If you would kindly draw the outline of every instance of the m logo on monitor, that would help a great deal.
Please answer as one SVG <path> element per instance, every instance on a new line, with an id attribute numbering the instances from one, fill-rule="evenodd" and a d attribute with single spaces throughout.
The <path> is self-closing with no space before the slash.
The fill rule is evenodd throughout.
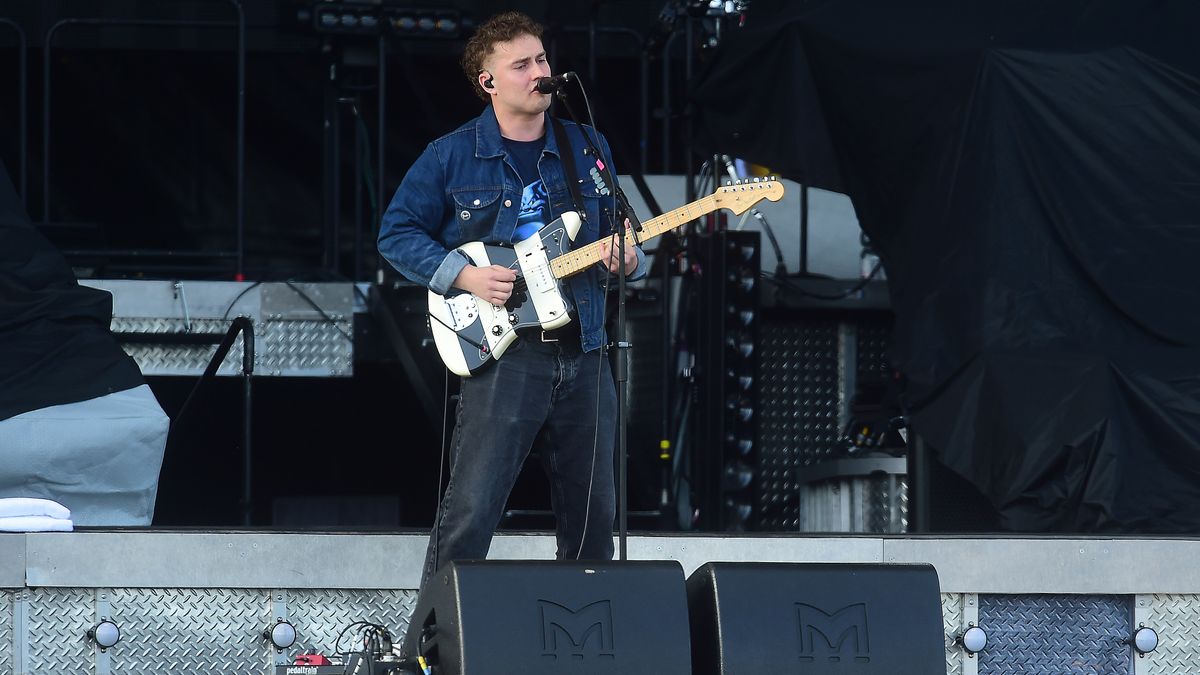
<path id="1" fill-rule="evenodd" d="M 563 605 L 545 600 L 538 600 L 542 620 L 543 648 L 543 659 L 557 659 L 561 656 L 581 660 L 587 657 L 614 659 L 612 616 L 611 602 L 607 600 L 598 601 L 573 610 Z"/>
<path id="2" fill-rule="evenodd" d="M 830 613 L 811 605 L 796 602 L 799 620 L 800 642 L 800 661 L 814 661 L 820 658 L 833 662 L 845 661 L 870 662 L 867 612 L 865 603 L 852 604 Z"/>

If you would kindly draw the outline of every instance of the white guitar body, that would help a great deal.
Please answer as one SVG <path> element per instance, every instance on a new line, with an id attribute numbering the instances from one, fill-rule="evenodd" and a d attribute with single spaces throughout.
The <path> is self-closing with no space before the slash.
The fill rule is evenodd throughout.
<path id="1" fill-rule="evenodd" d="M 452 372 L 468 378 L 492 359 L 498 359 L 518 336 L 517 329 L 535 326 L 550 330 L 566 325 L 571 319 L 571 309 L 562 292 L 561 283 L 552 273 L 550 261 L 568 251 L 582 223 L 576 212 L 566 212 L 531 236 L 509 247 L 472 242 L 458 247 L 477 267 L 500 265 L 514 270 L 518 277 L 513 294 L 505 305 L 498 307 L 470 293 L 459 291 L 443 296 L 430 290 L 428 297 L 430 324 L 436 346 L 443 361 Z"/>

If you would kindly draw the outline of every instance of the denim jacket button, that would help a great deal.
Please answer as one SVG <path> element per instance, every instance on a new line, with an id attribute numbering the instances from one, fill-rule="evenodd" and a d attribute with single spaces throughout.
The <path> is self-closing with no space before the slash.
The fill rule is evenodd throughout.
<path id="1" fill-rule="evenodd" d="M 471 214 L 467 209 L 466 211 L 465 209 L 461 211 L 460 216 L 462 220 L 470 220 L 471 216 Z"/>
<path id="2" fill-rule="evenodd" d="M 474 207 L 475 206 L 479 206 L 481 204 L 481 200 L 480 199 L 475 199 L 473 202 Z"/>
<path id="3" fill-rule="evenodd" d="M 505 199 L 504 204 L 505 207 L 511 207 L 512 203 L 510 199 Z"/>

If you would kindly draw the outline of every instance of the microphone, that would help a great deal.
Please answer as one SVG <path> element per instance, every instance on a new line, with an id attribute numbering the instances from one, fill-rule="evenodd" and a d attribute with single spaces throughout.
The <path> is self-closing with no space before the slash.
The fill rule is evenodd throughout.
<path id="1" fill-rule="evenodd" d="M 536 85 L 536 89 L 539 93 L 546 94 L 556 93 L 565 86 L 568 81 L 572 79 L 576 79 L 576 75 L 573 71 L 569 71 L 560 75 L 539 78 Z"/>

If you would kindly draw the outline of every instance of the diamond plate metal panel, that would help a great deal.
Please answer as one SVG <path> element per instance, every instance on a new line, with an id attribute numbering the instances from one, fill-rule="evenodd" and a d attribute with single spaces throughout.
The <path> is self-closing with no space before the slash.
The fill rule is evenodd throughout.
<path id="1" fill-rule="evenodd" d="M 216 351 L 217 345 L 181 345 L 123 344 L 123 348 L 138 364 L 145 375 L 198 375 L 202 372 Z M 112 331 L 117 333 L 160 334 L 184 333 L 190 325 L 190 332 L 200 334 L 224 334 L 231 322 L 213 319 L 193 319 L 187 324 L 183 319 L 161 318 L 133 318 L 113 317 L 110 326 Z M 219 375 L 240 375 L 242 347 L 240 340 L 235 342 L 229 353 L 217 371 Z"/>
<path id="2" fill-rule="evenodd" d="M 296 645 L 288 652 L 297 654 L 311 649 L 326 654 L 333 654 L 339 633 L 355 621 L 366 621 L 388 627 L 395 641 L 399 643 L 406 631 L 417 600 L 417 590 L 288 590 L 287 595 L 287 607 L 290 620 L 296 628 L 298 636 Z M 351 631 L 347 631 L 338 648 L 340 652 L 351 648 Z"/>
<path id="3" fill-rule="evenodd" d="M 256 353 L 256 372 L 265 375 L 352 376 L 352 340 L 353 328 L 350 322 L 344 320 L 331 323 L 324 321 L 311 321 L 269 320 L 256 325 L 256 330 L 261 328 L 262 350 L 261 357 Z"/>
<path id="4" fill-rule="evenodd" d="M 351 376 L 353 371 L 352 322 L 348 319 L 335 321 L 281 320 L 255 320 L 255 376 Z M 146 375 L 197 375 L 203 372 L 216 350 L 216 345 L 127 344 L 122 346 Z M 191 333 L 223 335 L 229 327 L 231 320 L 205 319 L 141 318 L 127 318 L 115 317 L 110 324 L 113 331 L 143 334 L 166 334 L 183 333 L 190 327 Z M 242 341 L 237 339 L 217 371 L 218 375 L 236 376 L 241 374 Z"/>
<path id="5" fill-rule="evenodd" d="M 831 455 L 839 439 L 839 379 L 838 346 L 839 324 L 834 320 L 818 321 L 771 320 L 763 322 L 761 335 L 760 404 L 761 409 L 759 466 L 761 483 L 760 530 L 794 531 L 799 529 L 798 488 L 795 476 L 796 467 L 811 464 Z"/>
<path id="6" fill-rule="evenodd" d="M 961 629 L 963 621 L 963 594 L 941 594 L 941 602 L 945 640 L 945 659 L 947 675 L 963 675 L 963 651 L 955 644 L 955 639 Z"/>
<path id="7" fill-rule="evenodd" d="M 29 590 L 27 615 L 29 675 L 60 675 L 64 673 L 86 673 L 93 671 L 93 649 L 85 637 L 87 631 L 94 625 L 95 612 L 93 591 L 84 589 L 33 588 Z"/>
<path id="8" fill-rule="evenodd" d="M 190 675 L 264 675 L 271 663 L 270 650 L 261 636 L 270 619 L 270 591 L 233 589 L 114 589 L 108 593 L 112 618 L 122 629 L 122 642 L 111 651 L 111 670 L 113 674 L 141 675 L 147 673 Z"/>
<path id="9" fill-rule="evenodd" d="M 13 655 L 15 651 L 14 641 L 15 635 L 13 628 L 13 603 L 14 593 L 6 591 L 0 591 L 0 675 L 12 675 L 15 671 L 15 665 L 13 661 Z"/>
<path id="10" fill-rule="evenodd" d="M 856 340 L 857 349 L 856 360 L 856 375 L 860 380 L 866 378 L 875 379 L 888 377 L 891 370 L 889 355 L 891 329 L 891 319 L 875 318 L 869 319 L 865 318 L 857 323 Z"/>
<path id="11" fill-rule="evenodd" d="M 988 647 L 978 655 L 979 675 L 1128 675 L 1131 671 L 1131 651 L 1124 642 L 1129 636 L 1132 610 L 1129 596 L 1035 595 L 981 595 L 979 601 L 979 624 L 988 634 Z"/>
<path id="12" fill-rule="evenodd" d="M 1148 672 L 1154 675 L 1194 675 L 1200 671 L 1200 633 L 1196 630 L 1200 623 L 1200 595 L 1178 595 L 1156 594 L 1151 596 L 1141 596 L 1140 601 L 1147 603 L 1142 609 L 1144 624 L 1156 630 L 1160 639 L 1160 647 L 1146 658 Z"/>

